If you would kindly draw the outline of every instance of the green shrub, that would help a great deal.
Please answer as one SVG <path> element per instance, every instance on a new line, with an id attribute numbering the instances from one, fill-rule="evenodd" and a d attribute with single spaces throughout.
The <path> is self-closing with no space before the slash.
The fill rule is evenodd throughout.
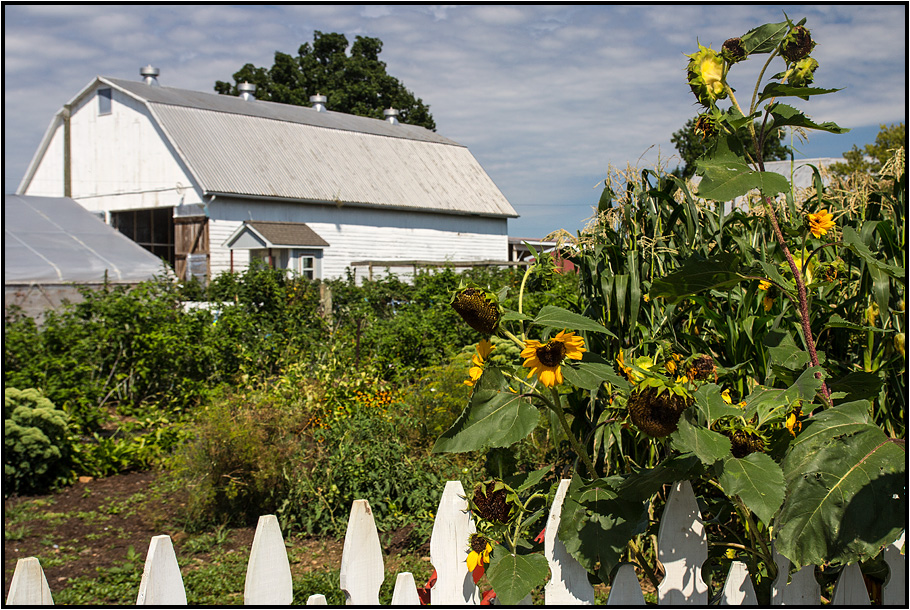
<path id="1" fill-rule="evenodd" d="M 71 461 L 72 449 L 67 415 L 35 389 L 20 390 L 6 387 L 4 399 L 4 464 L 3 485 L 5 498 L 14 494 L 43 493 L 68 482 L 72 476 Z"/>

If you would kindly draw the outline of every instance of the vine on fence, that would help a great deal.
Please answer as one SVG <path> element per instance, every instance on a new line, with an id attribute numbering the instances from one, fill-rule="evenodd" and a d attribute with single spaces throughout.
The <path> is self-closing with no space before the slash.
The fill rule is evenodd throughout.
<path id="1" fill-rule="evenodd" d="M 659 577 L 653 534 L 668 482 L 692 480 L 712 538 L 712 563 L 738 558 L 748 564 L 760 595 L 767 595 L 777 571 L 771 545 L 797 567 L 810 564 L 839 565 L 870 559 L 899 536 L 906 514 L 904 420 L 904 356 L 902 338 L 903 313 L 905 169 L 903 159 L 890 176 L 882 172 L 882 189 L 855 208 L 828 195 L 817 167 L 813 194 L 798 194 L 784 176 L 764 170 L 763 141 L 778 130 L 844 132 L 836 123 L 815 121 L 788 102 L 837 92 L 812 85 L 819 64 L 811 55 L 815 43 L 808 28 L 787 18 L 727 40 L 719 52 L 699 44 L 686 67 L 688 85 L 704 109 L 695 126 L 709 150 L 697 163 L 697 188 L 671 175 L 644 171 L 626 181 L 623 193 L 608 181 L 599 204 L 599 214 L 570 255 L 579 271 L 581 299 L 577 312 L 548 304 L 532 317 L 521 311 L 527 280 L 551 273 L 540 255 L 520 286 L 517 312 L 499 306 L 506 293 L 463 284 L 451 305 L 481 336 L 466 382 L 473 390 L 461 417 L 435 443 L 436 452 L 462 452 L 510 447 L 544 424 L 554 445 L 567 442 L 576 461 L 559 524 L 559 539 L 594 578 L 606 583 L 620 561 L 634 561 L 656 585 Z M 469 568 L 484 571 L 503 604 L 516 603 L 546 580 L 547 572 L 534 524 L 544 511 L 552 488 L 545 469 L 478 484 L 470 503 L 480 532 L 470 542 Z M 747 58 L 764 60 L 754 89 L 744 105 L 730 85 L 730 73 Z M 723 204 L 757 192 L 757 208 L 726 210 Z M 504 362 L 492 357 L 511 341 L 521 354 Z M 777 60 L 783 69 L 766 78 Z"/>

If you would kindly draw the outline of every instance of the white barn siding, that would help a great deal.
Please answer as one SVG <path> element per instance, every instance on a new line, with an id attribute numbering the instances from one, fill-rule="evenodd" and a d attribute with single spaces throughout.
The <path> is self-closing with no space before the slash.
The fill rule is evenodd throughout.
<path id="1" fill-rule="evenodd" d="M 210 277 L 214 278 L 221 273 L 231 271 L 231 250 L 221 246 L 242 223 L 238 220 L 226 220 L 210 218 L 209 223 L 210 265 Z M 244 271 L 249 262 L 249 254 L 247 250 L 238 249 L 233 251 L 233 271 L 238 272 Z"/>
<path id="2" fill-rule="evenodd" d="M 505 218 L 435 214 L 396 210 L 381 210 L 348 206 L 330 206 L 302 203 L 267 202 L 217 198 L 210 206 L 210 235 L 212 270 L 213 276 L 221 270 L 228 269 L 230 252 L 222 246 L 228 235 L 244 220 L 255 220 L 304 222 L 330 245 L 323 250 L 322 279 L 345 277 L 345 270 L 352 262 L 367 260 L 424 260 L 433 261 L 506 260 L 508 251 L 507 222 Z M 235 270 L 238 270 L 238 257 L 246 253 L 234 250 Z M 358 278 L 368 272 L 365 268 L 358 271 Z"/>
<path id="3" fill-rule="evenodd" d="M 74 105 L 70 122 L 71 172 L 72 198 L 91 211 L 113 211 L 173 206 L 201 202 L 200 193 L 193 187 L 194 182 L 153 120 L 144 104 L 115 89 L 112 93 L 111 114 L 99 115 L 96 88 Z M 63 196 L 63 122 L 58 120 L 51 142 L 24 194 L 30 195 Z"/>

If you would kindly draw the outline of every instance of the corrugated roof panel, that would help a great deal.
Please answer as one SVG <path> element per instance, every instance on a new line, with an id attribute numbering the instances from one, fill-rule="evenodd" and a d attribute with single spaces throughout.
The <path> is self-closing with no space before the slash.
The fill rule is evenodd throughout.
<path id="1" fill-rule="evenodd" d="M 251 116 L 153 102 L 153 112 L 206 191 L 219 193 L 434 210 L 461 213 L 515 217 L 515 211 L 469 151 L 464 146 L 358 132 L 338 133 L 337 129 Z"/>

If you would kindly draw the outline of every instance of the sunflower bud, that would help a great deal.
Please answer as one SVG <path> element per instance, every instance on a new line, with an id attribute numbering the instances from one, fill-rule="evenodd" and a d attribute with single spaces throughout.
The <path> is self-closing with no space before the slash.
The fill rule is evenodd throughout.
<path id="1" fill-rule="evenodd" d="M 725 64 L 724 59 L 712 49 L 703 47 L 699 43 L 699 52 L 686 56 L 690 58 L 687 68 L 688 82 L 692 91 L 702 105 L 708 107 L 712 106 L 716 101 L 727 97 L 724 78 Z"/>
<path id="2" fill-rule="evenodd" d="M 477 331 L 485 335 L 492 335 L 496 330 L 502 314 L 495 296 L 478 288 L 468 287 L 457 291 L 452 300 L 451 305 L 467 324 Z"/>
<path id="3" fill-rule="evenodd" d="M 727 39 L 722 46 L 721 55 L 728 63 L 733 64 L 746 59 L 747 55 L 740 38 L 739 37 Z"/>
<path id="4" fill-rule="evenodd" d="M 880 313 L 879 307 L 877 303 L 872 303 L 865 311 L 866 320 L 870 326 L 875 326 L 878 317 Z"/>
<path id="5" fill-rule="evenodd" d="M 900 353 L 902 357 L 905 357 L 905 333 L 897 333 L 895 336 L 893 341 L 895 349 Z"/>
<path id="6" fill-rule="evenodd" d="M 811 57 L 807 57 L 798 61 L 789 69 L 785 73 L 784 77 L 787 83 L 796 86 L 806 86 L 812 83 L 814 79 L 814 73 L 818 66 L 818 62 Z"/>
<path id="7" fill-rule="evenodd" d="M 724 434 L 731 440 L 731 452 L 735 458 L 742 458 L 752 453 L 764 451 L 764 442 L 762 438 L 754 433 L 743 430 L 737 430 L 734 432 L 729 432 Z"/>
<path id="8" fill-rule="evenodd" d="M 811 35 L 808 29 L 799 25 L 792 28 L 784 40 L 781 45 L 781 54 L 788 64 L 792 64 L 807 57 L 815 47 L 816 43 L 812 41 Z"/>

